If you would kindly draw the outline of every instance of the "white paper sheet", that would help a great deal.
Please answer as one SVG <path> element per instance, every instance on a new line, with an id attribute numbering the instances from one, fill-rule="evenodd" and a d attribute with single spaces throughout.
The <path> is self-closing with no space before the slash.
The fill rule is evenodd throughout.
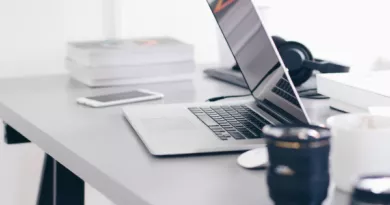
<path id="1" fill-rule="evenodd" d="M 390 107 L 369 107 L 369 113 L 375 115 L 386 116 L 390 116 Z"/>

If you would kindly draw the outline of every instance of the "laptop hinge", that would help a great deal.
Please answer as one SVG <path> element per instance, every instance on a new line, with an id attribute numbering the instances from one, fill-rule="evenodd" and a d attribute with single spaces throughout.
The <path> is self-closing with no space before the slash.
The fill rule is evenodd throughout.
<path id="1" fill-rule="evenodd" d="M 262 100 L 264 101 L 257 100 L 257 106 L 259 107 L 274 118 L 283 124 L 305 124 L 307 123 L 303 122 L 285 111 L 268 100 Z"/>

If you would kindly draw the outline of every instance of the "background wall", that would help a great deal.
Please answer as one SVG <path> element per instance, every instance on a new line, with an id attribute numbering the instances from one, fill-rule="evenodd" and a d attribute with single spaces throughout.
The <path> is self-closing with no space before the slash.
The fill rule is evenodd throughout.
<path id="1" fill-rule="evenodd" d="M 0 34 L 0 76 L 5 77 L 9 76 L 30 75 L 64 72 L 63 65 L 63 59 L 66 54 L 66 42 L 70 40 L 92 40 L 104 38 L 102 18 L 104 2 L 112 0 L 37 0 L 33 1 L 21 0 L 0 1 L 0 22 L 2 26 Z M 254 0 L 257 5 L 267 5 L 271 7 L 267 13 L 268 26 L 272 33 L 280 35 L 288 39 L 302 41 L 314 52 L 315 56 L 355 65 L 361 69 L 368 66 L 378 55 L 389 57 L 387 48 L 390 43 L 387 37 L 390 33 L 385 21 L 390 15 L 387 11 L 388 5 L 387 1 L 376 0 L 370 1 L 357 1 L 351 4 L 349 0 L 299 0 L 295 1 L 279 0 Z M 118 24 L 122 25 L 117 31 L 120 37 L 132 37 L 170 35 L 196 45 L 196 59 L 199 63 L 214 64 L 219 62 L 221 57 L 219 48 L 221 40 L 219 32 L 205 1 L 201 0 L 161 0 L 115 0 L 123 5 L 116 9 Z M 224 47 L 224 54 L 229 53 Z"/>
<path id="2" fill-rule="evenodd" d="M 218 45 L 216 33 L 216 24 L 212 19 L 213 17 L 205 0 L 147 0 L 128 1 L 124 0 L 122 4 L 122 23 L 123 27 L 121 35 L 127 37 L 152 36 L 167 35 L 175 37 L 182 40 L 196 45 L 196 60 L 201 63 L 212 63 L 218 61 Z"/>
<path id="3" fill-rule="evenodd" d="M 371 1 L 331 0 L 300 0 L 292 1 L 278 0 L 271 3 L 272 10 L 269 17 L 269 25 L 273 32 L 290 40 L 295 40 L 300 41 L 307 45 L 312 51 L 316 57 L 324 58 L 343 63 L 353 66 L 352 71 L 364 71 L 370 69 L 378 56 L 389 58 L 390 54 L 386 49 L 390 44 L 389 36 L 390 30 L 386 25 L 390 15 L 388 11 L 389 5 L 388 1 L 375 0 Z"/>
<path id="4" fill-rule="evenodd" d="M 95 0 L 36 0 L 32 1 L 24 0 L 15 0 L 11 1 L 0 1 L 0 25 L 2 25 L 0 35 L 0 77 L 27 75 L 33 75 L 51 73 L 63 72 L 63 60 L 66 52 L 65 47 L 67 40 L 77 40 L 98 39 L 103 38 L 101 24 L 101 15 L 102 11 L 100 2 Z"/>
<path id="5" fill-rule="evenodd" d="M 30 73 L 39 72 L 44 70 L 50 72 L 52 67 L 63 57 L 63 46 L 59 43 L 64 41 L 64 33 L 65 29 L 63 21 L 63 9 L 64 5 L 61 1 L 45 0 L 33 1 L 17 0 L 11 1 L 0 1 L 0 23 L 1 27 L 0 40 L 0 71 L 2 75 L 16 75 L 20 73 Z M 43 60 L 45 58 L 48 60 Z"/>
<path id="6" fill-rule="evenodd" d="M 294 1 L 282 0 L 253 0 L 258 7 L 270 6 L 265 13 L 269 29 L 272 34 L 280 35 L 288 40 L 301 41 L 311 49 L 315 56 L 342 63 L 352 66 L 354 71 L 362 71 L 370 69 L 374 61 L 380 56 L 390 58 L 387 48 L 390 44 L 388 38 L 390 31 L 385 26 L 390 15 L 387 11 L 389 7 L 388 2 L 380 0 L 366 1 L 334 0 L 298 0 Z M 193 0 L 182 1 L 178 0 L 168 0 L 164 1 L 154 0 L 144 0 L 126 1 L 122 0 L 123 4 L 122 10 L 122 21 L 123 27 L 122 36 L 171 35 L 196 45 L 198 62 L 205 63 L 220 63 L 221 58 L 227 64 L 232 63 L 226 56 L 229 52 L 226 46 L 222 46 L 223 50 L 218 50 L 222 42 L 220 33 L 204 0 L 197 1 Z"/>

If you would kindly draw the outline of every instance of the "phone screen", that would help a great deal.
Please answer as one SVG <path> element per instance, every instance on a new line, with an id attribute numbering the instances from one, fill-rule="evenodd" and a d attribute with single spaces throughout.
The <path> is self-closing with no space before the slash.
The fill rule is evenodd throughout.
<path id="1" fill-rule="evenodd" d="M 87 97 L 87 99 L 89 99 L 97 101 L 104 103 L 109 102 L 123 100 L 137 98 L 151 96 L 152 94 L 142 92 L 138 91 L 129 91 L 131 92 L 126 92 L 113 94 L 98 96 L 91 97 Z"/>

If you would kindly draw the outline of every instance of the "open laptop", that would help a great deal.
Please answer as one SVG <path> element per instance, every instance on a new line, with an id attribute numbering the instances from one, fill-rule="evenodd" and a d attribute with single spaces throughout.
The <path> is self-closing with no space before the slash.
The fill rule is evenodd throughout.
<path id="1" fill-rule="evenodd" d="M 308 117 L 303 107 L 298 94 L 294 87 L 287 70 L 284 65 L 251 0 L 207 0 L 214 15 L 221 29 L 251 91 L 253 100 L 244 103 L 237 101 L 236 103 L 228 102 L 179 104 L 128 106 L 123 109 L 125 116 L 152 155 L 172 155 L 232 151 L 240 151 L 265 146 L 265 142 L 262 136 L 262 126 L 269 124 L 296 124 L 309 123 Z"/>

